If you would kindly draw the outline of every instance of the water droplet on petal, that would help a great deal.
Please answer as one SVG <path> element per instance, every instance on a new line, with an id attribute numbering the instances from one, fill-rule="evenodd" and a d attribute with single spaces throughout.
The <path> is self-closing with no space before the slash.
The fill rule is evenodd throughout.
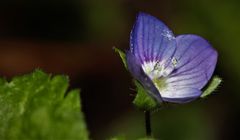
<path id="1" fill-rule="evenodd" d="M 171 61 L 172 64 L 175 68 L 177 65 L 178 61 L 174 56 Z"/>
<path id="2" fill-rule="evenodd" d="M 160 35 L 162 35 L 168 39 L 168 40 L 172 40 L 175 39 L 175 38 L 172 32 L 168 30 L 163 30 L 162 34 Z"/>

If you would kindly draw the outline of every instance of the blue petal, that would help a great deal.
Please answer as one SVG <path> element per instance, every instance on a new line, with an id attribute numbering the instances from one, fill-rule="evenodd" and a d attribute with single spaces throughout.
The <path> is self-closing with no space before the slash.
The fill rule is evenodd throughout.
<path id="1" fill-rule="evenodd" d="M 159 102 L 159 103 L 163 101 L 162 100 L 161 95 L 160 95 L 158 90 L 157 89 L 154 85 L 151 79 L 144 73 L 140 63 L 132 53 L 128 51 L 126 54 L 127 63 L 128 69 L 135 79 L 137 79 L 143 86 L 150 95 L 151 96 Z"/>
<path id="2" fill-rule="evenodd" d="M 173 57 L 177 60 L 176 64 L 175 69 L 167 79 L 166 81 L 170 87 L 187 87 L 196 88 L 200 90 L 204 87 L 211 77 L 215 68 L 217 60 L 217 53 L 206 40 L 198 36 L 194 35 L 181 35 L 177 37 L 177 48 L 175 53 Z"/>
<path id="3" fill-rule="evenodd" d="M 170 88 L 164 91 L 162 91 L 162 94 L 166 96 L 162 96 L 162 99 L 167 102 L 180 103 L 185 103 L 190 102 L 196 99 L 201 95 L 201 91 L 197 89 L 193 88 L 187 88 L 171 89 Z"/>
<path id="4" fill-rule="evenodd" d="M 131 32 L 130 41 L 130 50 L 139 61 L 141 64 L 147 61 L 157 61 L 168 60 L 173 54 L 175 50 L 176 46 L 176 41 L 174 36 L 171 30 L 162 22 L 156 18 L 150 15 L 143 13 L 139 13 L 136 20 L 135 24 Z"/>

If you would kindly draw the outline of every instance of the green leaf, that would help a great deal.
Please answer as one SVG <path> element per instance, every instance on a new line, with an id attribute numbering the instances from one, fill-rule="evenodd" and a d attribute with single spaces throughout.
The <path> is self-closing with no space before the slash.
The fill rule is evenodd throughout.
<path id="1" fill-rule="evenodd" d="M 124 65 L 127 70 L 128 68 L 127 67 L 126 58 L 126 54 L 122 51 L 119 49 L 115 47 L 113 47 L 114 51 L 119 54 L 119 55 L 121 58 Z"/>
<path id="2" fill-rule="evenodd" d="M 214 76 L 206 88 L 203 92 L 203 95 L 202 93 L 201 98 L 205 98 L 206 97 L 212 93 L 218 88 L 222 81 L 222 79 L 220 77 L 216 76 Z"/>
<path id="3" fill-rule="evenodd" d="M 31 74 L 26 75 L 13 78 L 11 82 L 7 82 L 6 80 L 0 79 L 0 139 L 3 140 L 46 140 L 60 139 L 63 140 L 75 139 L 88 140 L 88 133 L 86 129 L 86 125 L 84 121 L 84 117 L 81 111 L 79 92 L 78 90 L 73 90 L 67 93 L 68 85 L 68 77 L 59 75 L 53 77 L 39 70 L 37 70 Z"/>
<path id="4" fill-rule="evenodd" d="M 134 82 L 136 86 L 137 93 L 135 98 L 133 102 L 134 105 L 141 110 L 148 111 L 152 111 L 160 107 L 158 106 L 161 105 L 150 96 L 149 95 L 145 90 L 143 87 L 138 81 L 134 80 Z"/>

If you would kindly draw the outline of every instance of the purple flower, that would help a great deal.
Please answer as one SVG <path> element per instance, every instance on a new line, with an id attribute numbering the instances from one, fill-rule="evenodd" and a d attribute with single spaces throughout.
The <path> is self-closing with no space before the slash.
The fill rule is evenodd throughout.
<path id="1" fill-rule="evenodd" d="M 199 36 L 190 34 L 174 36 L 171 30 L 162 22 L 153 16 L 143 13 L 139 13 L 134 26 L 131 32 L 130 41 L 130 49 L 126 55 L 128 69 L 134 78 L 138 80 L 149 94 L 155 99 L 160 102 L 164 101 L 176 103 L 184 103 L 189 102 L 197 98 L 202 94 L 201 90 L 207 83 L 211 77 L 215 68 L 218 54 L 217 53 L 206 40 Z"/>

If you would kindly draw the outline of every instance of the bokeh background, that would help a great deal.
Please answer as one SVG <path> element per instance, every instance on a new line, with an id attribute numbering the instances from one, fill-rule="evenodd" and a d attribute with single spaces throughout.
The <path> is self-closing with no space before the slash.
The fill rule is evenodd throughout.
<path id="1" fill-rule="evenodd" d="M 71 88 L 80 88 L 84 111 L 91 138 L 95 140 L 101 140 L 109 138 L 116 135 L 128 138 L 130 140 L 145 136 L 144 125 L 144 116 L 142 112 L 135 109 L 131 103 L 135 93 L 130 74 L 125 70 L 119 57 L 112 50 L 113 46 L 126 50 L 129 46 L 129 34 L 135 19 L 137 13 L 141 11 L 149 13 L 161 19 L 177 34 L 182 34 L 191 33 L 200 35 L 208 39 L 211 43 L 219 52 L 219 58 L 215 74 L 223 77 L 223 83 L 216 93 L 205 100 L 199 100 L 195 102 L 179 106 L 171 105 L 154 114 L 152 122 L 154 136 L 163 140 L 238 140 L 240 132 L 240 107 L 240 95 L 239 91 L 240 81 L 240 2 L 237 0 L 224 0 L 220 1 L 214 0 L 134 0 L 40 0 L 10 0 L 12 1 L 2 0 L 0 3 L 0 75 L 9 79 L 14 76 L 30 72 L 36 68 L 40 68 L 47 72 L 54 74 L 65 74 L 70 76 Z"/>

